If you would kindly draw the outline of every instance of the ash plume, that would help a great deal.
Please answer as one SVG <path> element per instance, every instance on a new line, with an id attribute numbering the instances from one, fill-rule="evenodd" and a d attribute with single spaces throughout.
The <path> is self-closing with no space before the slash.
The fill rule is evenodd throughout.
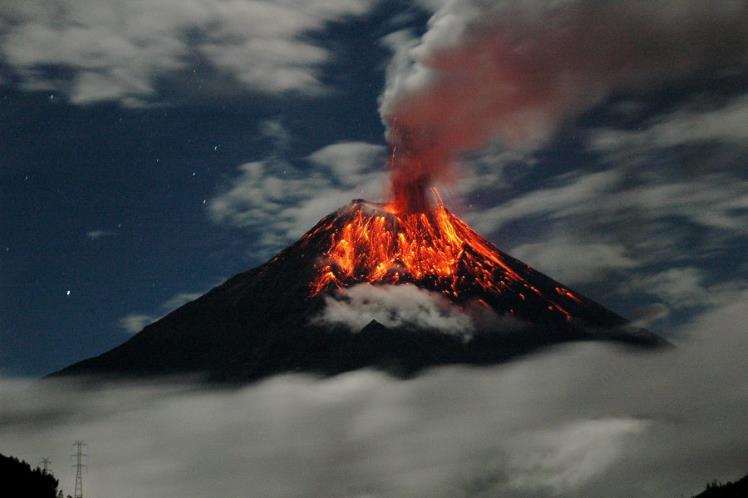
<path id="1" fill-rule="evenodd" d="M 482 147 L 497 138 L 510 147 L 533 148 L 542 144 L 566 121 L 577 116 L 615 93 L 640 91 L 680 77 L 714 73 L 746 63 L 748 3 L 743 0 L 712 2 L 692 2 L 688 0 L 667 0 L 614 2 L 595 0 L 508 0 L 502 1 L 462 0 L 440 2 L 422 39 L 414 41 L 401 32 L 390 35 L 389 44 L 398 47 L 389 71 L 380 110 L 393 151 L 391 189 L 397 206 L 417 211 L 427 204 L 425 190 L 434 183 L 449 181 L 453 175 L 452 166 L 459 154 Z"/>

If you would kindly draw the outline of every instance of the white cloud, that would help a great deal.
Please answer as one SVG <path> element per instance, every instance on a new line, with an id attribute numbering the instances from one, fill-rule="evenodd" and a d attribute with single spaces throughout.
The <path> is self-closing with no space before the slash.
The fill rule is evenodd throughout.
<path id="1" fill-rule="evenodd" d="M 130 313 L 119 320 L 119 327 L 129 334 L 135 334 L 139 332 L 146 326 L 162 318 L 165 314 Z M 206 292 L 196 292 L 194 293 L 182 292 L 176 294 L 161 304 L 160 309 L 166 313 L 170 312 L 180 307 L 185 304 L 194 300 L 203 295 Z"/>
<path id="2" fill-rule="evenodd" d="M 635 182 L 621 169 L 586 174 L 578 171 L 551 180 L 551 185 L 528 192 L 495 207 L 468 215 L 479 229 L 488 233 L 494 232 L 512 221 L 541 217 L 550 221 L 566 220 L 579 221 L 585 218 L 589 223 L 599 219 L 611 225 L 626 219 L 629 223 L 636 223 L 639 230 L 651 229 L 654 223 L 674 217 L 708 229 L 728 231 L 737 235 L 746 235 L 748 223 L 745 212 L 748 205 L 748 182 L 729 174 L 715 173 L 692 179 L 660 179 L 651 177 Z"/>
<path id="3" fill-rule="evenodd" d="M 87 237 L 91 240 L 95 240 L 116 235 L 116 232 L 111 231 L 107 230 L 92 230 L 87 232 Z"/>
<path id="4" fill-rule="evenodd" d="M 325 307 L 315 321 L 325 324 L 344 326 L 357 333 L 374 319 L 388 328 L 404 327 L 429 330 L 452 334 L 468 336 L 474 329 L 473 320 L 465 311 L 440 294 L 421 289 L 411 284 L 397 285 L 373 285 L 365 283 L 339 290 L 335 295 L 325 297 Z"/>
<path id="5" fill-rule="evenodd" d="M 191 293 L 183 292 L 175 295 L 162 304 L 161 307 L 166 310 L 170 311 L 182 306 L 183 305 L 196 299 L 205 293 L 197 292 Z"/>
<path id="6" fill-rule="evenodd" d="M 504 203 L 482 211 L 470 213 L 469 218 L 481 232 L 492 233 L 511 221 L 542 215 L 552 218 L 562 217 L 580 210 L 593 210 L 593 203 L 602 199 L 615 187 L 621 183 L 621 173 L 614 171 L 609 171 L 585 174 L 581 170 L 561 177 L 554 179 L 554 185 L 534 190 L 516 197 Z"/>
<path id="7" fill-rule="evenodd" d="M 364 14 L 372 3 L 367 0 L 292 0 L 281 2 L 256 0 L 138 0 L 123 2 L 112 0 L 54 0 L 43 4 L 12 0 L 4 3 L 0 13 L 0 52 L 4 61 L 20 78 L 23 87 L 30 89 L 53 89 L 67 95 L 73 103 L 84 104 L 102 101 L 118 101 L 126 105 L 138 105 L 157 97 L 157 84 L 160 79 L 186 72 L 191 59 L 200 58 L 217 70 L 234 78 L 240 86 L 255 91 L 273 94 L 288 92 L 315 93 L 325 90 L 320 78 L 320 65 L 331 58 L 330 52 L 309 39 L 306 34 L 324 29 L 327 23 L 352 15 Z M 66 76 L 49 76 L 48 67 L 61 68 Z"/>
<path id="8" fill-rule="evenodd" d="M 238 227 L 257 228 L 260 233 L 256 248 L 263 254 L 280 249 L 300 236 L 324 216 L 348 203 L 353 199 L 366 197 L 370 200 L 379 200 L 385 182 L 384 147 L 361 142 L 342 142 L 321 148 L 306 159 L 314 165 L 303 169 L 276 158 L 244 164 L 238 167 L 239 175 L 231 180 L 224 189 L 208 201 L 209 212 L 213 222 Z"/>
<path id="9" fill-rule="evenodd" d="M 275 150 L 280 151 L 285 151 L 288 147 L 292 140 L 290 132 L 279 118 L 267 119 L 260 122 L 258 126 L 258 130 L 261 135 L 271 141 Z"/>
<path id="10" fill-rule="evenodd" d="M 606 418 L 597 420 L 582 420 L 554 429 L 516 436 L 512 445 L 516 445 L 516 449 L 511 450 L 508 464 L 509 486 L 516 488 L 541 492 L 545 490 L 558 497 L 573 491 L 596 476 L 609 470 L 616 462 L 625 450 L 625 445 L 632 437 L 645 432 L 650 424 L 649 421 L 630 418 Z"/>
<path id="11" fill-rule="evenodd" d="M 640 263 L 627 254 L 627 250 L 622 243 L 596 242 L 587 242 L 580 240 L 573 240 L 564 234 L 544 241 L 519 245 L 510 251 L 513 256 L 567 284 L 572 284 L 605 280 L 611 272 L 630 270 L 637 267 Z"/>
<path id="12" fill-rule="evenodd" d="M 80 388 L 63 381 L 46 382 L 0 379 L 0 436 L 4 452 L 35 462 L 40 455 L 49 455 L 67 493 L 72 489 L 72 476 L 66 463 L 74 439 L 86 440 L 90 457 L 85 483 L 92 496 L 134 496 L 166 498 L 205 496 L 306 497 L 311 496 L 427 496 L 431 498 L 559 496 L 566 498 L 654 498 L 696 495 L 710 479 L 735 479 L 744 474 L 748 440 L 745 429 L 748 406 L 748 379 L 745 374 L 747 295 L 743 293 L 679 331 L 679 346 L 665 352 L 642 354 L 600 344 L 573 344 L 495 368 L 437 368 L 404 382 L 372 371 L 359 371 L 322 380 L 309 376 L 281 376 L 239 389 L 214 390 L 189 384 L 160 385 L 155 383 Z"/>
<path id="13" fill-rule="evenodd" d="M 705 272 L 695 267 L 674 267 L 657 273 L 646 275 L 639 275 L 625 284 L 620 291 L 627 293 L 641 293 L 659 297 L 670 309 L 679 310 L 695 308 L 715 307 L 734 300 L 736 295 L 743 293 L 748 286 L 746 283 L 734 282 L 707 284 Z"/>
<path id="14" fill-rule="evenodd" d="M 725 275 L 720 259 L 734 257 L 730 251 L 738 251 L 748 236 L 748 183 L 733 174 L 716 172 L 689 178 L 672 178 L 648 170 L 642 176 L 622 168 L 586 174 L 580 171 L 550 179 L 547 185 L 525 193 L 489 209 L 469 211 L 466 216 L 478 230 L 504 242 L 530 230 L 531 240 L 522 235 L 510 253 L 553 278 L 570 285 L 578 285 L 602 299 L 614 302 L 623 296 L 655 299 L 650 304 L 664 306 L 640 317 L 638 324 L 650 324 L 669 315 L 675 321 L 694 311 L 723 303 L 736 289 L 707 284 L 710 280 L 739 277 L 741 270 L 736 267 L 734 275 Z"/>
<path id="15" fill-rule="evenodd" d="M 129 334 L 135 334 L 142 330 L 146 326 L 156 321 L 160 317 L 141 313 L 132 313 L 125 316 L 119 320 L 119 327 Z"/>
<path id="16" fill-rule="evenodd" d="M 706 108 L 690 105 L 676 111 L 655 117 L 636 130 L 596 129 L 591 131 L 588 148 L 594 152 L 601 153 L 610 161 L 628 163 L 632 161 L 643 163 L 652 159 L 652 154 L 667 148 L 708 144 L 731 145 L 745 148 L 748 141 L 748 129 L 745 125 L 748 121 L 748 95 L 741 95 L 719 105 Z"/>
<path id="17" fill-rule="evenodd" d="M 313 163 L 327 170 L 332 174 L 334 181 L 346 187 L 361 187 L 372 181 L 372 169 L 384 169 L 384 147 L 363 142 L 340 142 L 322 148 L 309 155 L 308 159 Z M 382 162 L 374 162 L 378 160 Z"/>

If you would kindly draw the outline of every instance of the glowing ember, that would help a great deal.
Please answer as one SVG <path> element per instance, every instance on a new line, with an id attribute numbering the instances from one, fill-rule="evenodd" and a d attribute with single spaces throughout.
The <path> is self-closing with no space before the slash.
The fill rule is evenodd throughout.
<path id="1" fill-rule="evenodd" d="M 316 269 L 316 276 L 311 285 L 311 294 L 316 296 L 328 289 L 346 287 L 360 283 L 383 284 L 413 283 L 419 286 L 441 292 L 457 303 L 473 299 L 486 306 L 485 298 L 491 301 L 490 306 L 496 308 L 506 307 L 505 312 L 515 312 L 507 303 L 517 303 L 531 300 L 548 312 L 561 314 L 567 320 L 573 318 L 566 305 L 582 302 L 572 292 L 562 287 L 556 287 L 554 296 L 546 296 L 526 279 L 532 270 L 507 257 L 439 203 L 436 207 L 423 212 L 399 211 L 395 204 L 381 205 L 357 201 L 346 211 L 337 213 L 304 237 L 308 239 L 324 237 L 325 249 Z"/>

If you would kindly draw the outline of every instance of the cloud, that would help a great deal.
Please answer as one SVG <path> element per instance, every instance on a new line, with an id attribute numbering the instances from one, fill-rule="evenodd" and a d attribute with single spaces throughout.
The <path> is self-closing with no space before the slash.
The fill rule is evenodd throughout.
<path id="1" fill-rule="evenodd" d="M 329 296 L 325 297 L 325 307 L 316 319 L 320 323 L 332 325 L 342 325 L 357 333 L 374 319 L 388 328 L 404 327 L 429 330 L 452 334 L 469 335 L 474 329 L 473 319 L 462 309 L 437 293 L 427 291 L 410 284 L 400 285 L 373 285 L 365 283 L 339 290 L 334 297 Z"/>
<path id="2" fill-rule="evenodd" d="M 599 201 L 604 198 L 616 187 L 622 183 L 622 174 L 616 171 L 608 171 L 588 173 L 583 171 L 577 171 L 552 179 L 553 185 L 541 187 L 517 196 L 511 200 L 488 209 L 470 214 L 469 217 L 480 231 L 491 233 L 496 231 L 504 225 L 516 220 L 525 219 L 542 215 L 551 219 L 567 216 L 579 211 L 593 211 L 593 201 Z"/>
<path id="3" fill-rule="evenodd" d="M 191 293 L 183 292 L 175 295 L 162 304 L 161 307 L 167 310 L 173 310 L 183 305 L 196 299 L 205 293 L 203 292 L 197 292 Z"/>
<path id="4" fill-rule="evenodd" d="M 673 267 L 658 273 L 646 275 L 640 275 L 628 282 L 620 290 L 625 293 L 641 293 L 659 297 L 666 304 L 672 309 L 677 310 L 692 308 L 699 308 L 714 307 L 731 301 L 748 287 L 744 282 L 737 281 L 706 284 L 707 276 L 702 269 L 694 267 Z"/>
<path id="5" fill-rule="evenodd" d="M 710 283 L 728 280 L 740 281 L 745 269 L 738 266 L 733 271 L 725 271 L 724 261 L 731 261 L 739 254 L 748 235 L 748 183 L 735 172 L 722 172 L 709 165 L 706 173 L 673 178 L 670 168 L 659 169 L 647 167 L 641 172 L 625 167 L 587 173 L 581 170 L 552 177 L 536 188 L 490 208 L 470 210 L 465 217 L 480 231 L 500 240 L 517 240 L 510 253 L 559 281 L 580 286 L 579 290 L 612 303 L 620 302 L 622 297 L 636 300 L 656 298 L 651 304 L 665 307 L 641 317 L 639 324 L 665 318 L 682 322 L 690 314 L 705 307 L 717 305 L 742 286 L 733 283 L 726 285 Z"/>
<path id="6" fill-rule="evenodd" d="M 561 235 L 541 242 L 522 244 L 511 250 L 512 255 L 533 266 L 537 269 L 547 273 L 565 283 L 572 284 L 587 282 L 601 281 L 608 277 L 610 273 L 634 269 L 640 264 L 628 254 L 623 244 L 617 243 L 593 242 L 586 242 L 579 240 L 573 240 L 567 236 Z"/>
<path id="7" fill-rule="evenodd" d="M 161 384 L 152 382 L 95 388 L 62 381 L 43 382 L 1 379 L 0 432 L 4 452 L 35 462 L 39 455 L 49 455 L 66 491 L 72 490 L 72 475 L 66 463 L 72 442 L 78 438 L 88 442 L 89 468 L 84 478 L 91 495 L 159 497 L 206 496 L 308 497 L 335 496 L 523 497 L 536 496 L 643 498 L 697 494 L 708 480 L 735 479 L 745 473 L 748 438 L 745 428 L 748 405 L 748 381 L 744 373 L 748 293 L 707 312 L 677 333 L 678 347 L 664 352 L 643 354 L 602 344 L 576 343 L 494 368 L 437 368 L 404 382 L 372 371 L 358 371 L 323 380 L 299 375 L 277 377 L 243 388 L 214 390 L 188 383 Z"/>
<path id="8" fill-rule="evenodd" d="M 154 322 L 160 317 L 141 313 L 130 313 L 119 320 L 119 326 L 126 332 L 133 335 L 139 332 L 146 326 Z"/>
<path id="9" fill-rule="evenodd" d="M 92 230 L 87 232 L 87 237 L 91 240 L 99 240 L 99 239 L 116 235 L 116 232 L 111 231 L 107 230 Z"/>
<path id="10" fill-rule="evenodd" d="M 254 229 L 260 234 L 256 244 L 257 251 L 264 255 L 281 248 L 299 237 L 323 216 L 341 207 L 355 198 L 379 199 L 384 181 L 385 147 L 362 142 L 341 142 L 324 147 L 308 156 L 306 167 L 296 166 L 277 157 L 270 157 L 265 160 L 242 164 L 238 168 L 239 174 L 228 182 L 208 203 L 209 215 L 214 222 L 229 226 Z"/>
<path id="11" fill-rule="evenodd" d="M 632 326 L 645 328 L 649 327 L 660 320 L 667 318 L 670 314 L 670 309 L 662 303 L 654 303 L 638 308 L 635 312 L 632 322 Z"/>
<path id="12" fill-rule="evenodd" d="M 589 132 L 589 150 L 601 154 L 610 162 L 651 161 L 652 155 L 666 149 L 685 146 L 712 145 L 734 146 L 745 149 L 748 138 L 748 131 L 744 125 L 748 120 L 748 95 L 740 95 L 718 105 L 714 105 L 704 108 L 703 103 L 699 106 L 693 103 L 673 112 L 657 116 L 649 120 L 636 130 L 625 130 L 609 128 L 596 129 Z"/>
<path id="13" fill-rule="evenodd" d="M 24 89 L 53 89 L 68 96 L 71 102 L 78 104 L 112 101 L 138 106 L 163 96 L 158 93 L 158 81 L 171 77 L 184 77 L 192 63 L 197 60 L 234 79 L 241 88 L 274 95 L 290 92 L 313 94 L 326 90 L 320 78 L 321 65 L 331 59 L 331 52 L 310 39 L 307 35 L 324 29 L 329 23 L 348 16 L 364 14 L 372 3 L 366 0 L 325 0 L 274 2 L 258 0 L 235 1 L 215 0 L 167 0 L 120 2 L 113 0 L 57 0 L 40 4 L 12 0 L 4 3 L 0 13 L 0 53 L 5 64 L 14 71 Z"/>
<path id="14" fill-rule="evenodd" d="M 119 320 L 119 327 L 129 334 L 135 334 L 139 332 L 146 326 L 162 318 L 166 313 L 157 314 L 130 313 Z M 167 313 L 176 309 L 187 303 L 192 301 L 203 295 L 206 292 L 196 292 L 194 293 L 182 292 L 176 294 L 161 304 L 160 309 Z"/>
<path id="15" fill-rule="evenodd" d="M 382 168 L 385 161 L 373 163 L 374 161 L 383 159 L 384 150 L 383 146 L 360 142 L 340 142 L 322 148 L 309 155 L 308 159 L 313 163 L 332 172 L 335 182 L 347 187 L 357 187 L 362 183 L 370 180 L 370 170 L 374 167 Z"/>
<path id="16" fill-rule="evenodd" d="M 644 433 L 650 425 L 650 421 L 631 418 L 605 418 L 605 419 L 577 421 L 555 429 L 516 436 L 515 441 L 516 449 L 512 451 L 508 464 L 509 485 L 514 488 L 540 491 L 549 490 L 552 495 L 558 496 L 575 489 L 612 467 L 624 452 L 626 443 L 634 436 Z"/>
<path id="17" fill-rule="evenodd" d="M 292 140 L 290 132 L 279 118 L 274 119 L 267 119 L 260 122 L 258 126 L 258 130 L 260 134 L 271 142 L 275 151 L 284 151 L 288 149 L 288 147 Z"/>
<path id="18" fill-rule="evenodd" d="M 598 222 L 605 223 L 609 228 L 615 224 L 636 223 L 638 231 L 656 230 L 657 223 L 670 218 L 676 218 L 703 228 L 729 232 L 739 236 L 747 234 L 745 228 L 748 224 L 744 210 L 748 205 L 748 182 L 727 173 L 713 173 L 692 179 L 675 179 L 651 175 L 638 181 L 622 169 L 588 173 L 580 170 L 549 180 L 551 184 L 522 194 L 504 203 L 469 216 L 480 230 L 491 233 L 514 221 L 542 217 L 547 221 L 574 220 L 578 223 L 584 221 L 591 224 Z"/>

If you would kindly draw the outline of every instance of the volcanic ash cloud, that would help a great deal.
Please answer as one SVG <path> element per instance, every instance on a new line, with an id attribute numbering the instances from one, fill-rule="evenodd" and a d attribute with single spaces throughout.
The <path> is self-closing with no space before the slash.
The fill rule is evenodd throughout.
<path id="1" fill-rule="evenodd" d="M 500 1 L 464 0 L 443 2 L 429 22 L 428 30 L 418 42 L 401 32 L 389 36 L 390 45 L 399 47 L 390 66 L 380 109 L 393 150 L 392 166 L 392 193 L 400 205 L 419 210 L 425 203 L 424 191 L 435 182 L 450 181 L 450 168 L 458 154 L 481 147 L 496 138 L 513 147 L 533 148 L 543 143 L 567 120 L 581 114 L 614 93 L 645 90 L 672 79 L 709 71 L 709 74 L 746 62 L 748 7 L 744 1 L 694 2 L 687 0 L 637 0 L 622 2 L 591 0 L 566 0 L 552 3 L 545 0 L 514 0 Z"/>

